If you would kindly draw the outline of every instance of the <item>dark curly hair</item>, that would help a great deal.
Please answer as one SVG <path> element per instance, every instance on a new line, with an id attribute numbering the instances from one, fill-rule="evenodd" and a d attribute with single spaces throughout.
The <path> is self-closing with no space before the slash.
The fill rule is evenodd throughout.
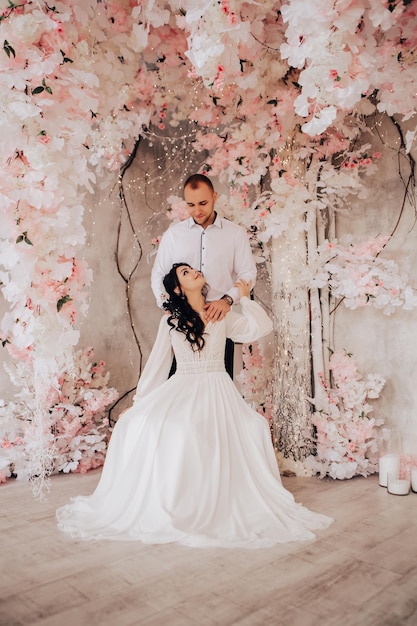
<path id="1" fill-rule="evenodd" d="M 168 324 L 179 332 L 183 333 L 195 351 L 201 351 L 205 344 L 204 333 L 205 327 L 203 321 L 198 313 L 191 307 L 181 289 L 177 274 L 177 268 L 183 266 L 192 267 L 187 263 L 175 263 L 163 280 L 164 287 L 168 295 L 168 299 L 163 304 L 163 308 L 169 312 Z M 204 297 L 207 293 L 207 286 L 205 285 L 202 291 Z M 178 289 L 180 293 L 176 293 L 175 289 Z M 176 319 L 176 324 L 172 321 Z"/>

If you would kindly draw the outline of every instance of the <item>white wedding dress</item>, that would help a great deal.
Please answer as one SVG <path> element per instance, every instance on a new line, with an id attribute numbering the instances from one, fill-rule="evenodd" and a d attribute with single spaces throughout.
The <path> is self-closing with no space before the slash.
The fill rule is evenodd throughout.
<path id="1" fill-rule="evenodd" d="M 244 401 L 224 367 L 224 351 L 226 335 L 236 342 L 247 343 L 271 332 L 272 324 L 261 307 L 246 297 L 241 300 L 243 315 L 230 311 L 222 322 L 207 324 L 204 350 L 195 353 L 183 334 L 169 328 L 166 314 L 161 320 L 156 341 L 139 382 L 133 405 L 119 419 L 113 432 L 99 484 L 92 496 L 78 496 L 57 511 L 58 527 L 76 537 L 87 539 L 137 540 L 153 544 L 173 542 L 195 547 L 262 548 L 282 542 L 314 539 L 313 530 L 326 528 L 332 521 L 329 517 L 313 512 L 295 502 L 293 496 L 282 486 L 267 421 Z M 173 351 L 176 357 L 178 371 L 168 380 Z"/>

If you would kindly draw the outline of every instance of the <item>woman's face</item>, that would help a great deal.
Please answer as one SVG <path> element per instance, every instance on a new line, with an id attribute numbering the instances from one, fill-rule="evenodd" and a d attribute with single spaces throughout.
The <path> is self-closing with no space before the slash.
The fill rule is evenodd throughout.
<path id="1" fill-rule="evenodd" d="M 192 291 L 197 290 L 201 291 L 205 283 L 205 279 L 201 272 L 186 265 L 182 265 L 177 268 L 176 272 L 179 283 L 183 292 L 186 293 Z"/>

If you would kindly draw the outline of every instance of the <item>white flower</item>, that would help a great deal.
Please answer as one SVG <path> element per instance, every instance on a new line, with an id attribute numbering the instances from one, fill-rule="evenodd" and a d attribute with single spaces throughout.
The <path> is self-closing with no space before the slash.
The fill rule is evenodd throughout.
<path id="1" fill-rule="evenodd" d="M 38 11 L 32 11 L 31 13 L 23 14 L 15 13 L 12 20 L 10 20 L 11 24 L 11 30 L 14 38 L 22 44 L 25 45 L 33 44 L 38 42 L 48 20 L 55 25 L 55 23 L 46 16 L 44 12 Z"/>
<path id="2" fill-rule="evenodd" d="M 336 118 L 337 110 L 335 106 L 329 106 L 323 108 L 317 113 L 313 116 L 311 120 L 305 124 L 302 125 L 302 131 L 307 134 L 311 136 L 319 135 L 325 131 L 331 124 Z"/>

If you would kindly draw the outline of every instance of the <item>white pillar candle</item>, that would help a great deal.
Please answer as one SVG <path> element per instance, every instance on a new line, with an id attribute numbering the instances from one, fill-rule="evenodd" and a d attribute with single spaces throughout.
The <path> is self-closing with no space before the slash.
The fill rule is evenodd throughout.
<path id="1" fill-rule="evenodd" d="M 410 490 L 410 479 L 401 479 L 396 476 L 392 477 L 388 474 L 388 493 L 396 495 L 408 495 Z"/>
<path id="2" fill-rule="evenodd" d="M 387 488 L 388 480 L 388 473 L 394 473 L 398 474 L 400 469 L 400 454 L 387 454 L 379 457 L 379 485 Z"/>
<path id="3" fill-rule="evenodd" d="M 413 468 L 411 472 L 411 486 L 413 491 L 416 492 L 417 492 L 417 468 Z"/>

